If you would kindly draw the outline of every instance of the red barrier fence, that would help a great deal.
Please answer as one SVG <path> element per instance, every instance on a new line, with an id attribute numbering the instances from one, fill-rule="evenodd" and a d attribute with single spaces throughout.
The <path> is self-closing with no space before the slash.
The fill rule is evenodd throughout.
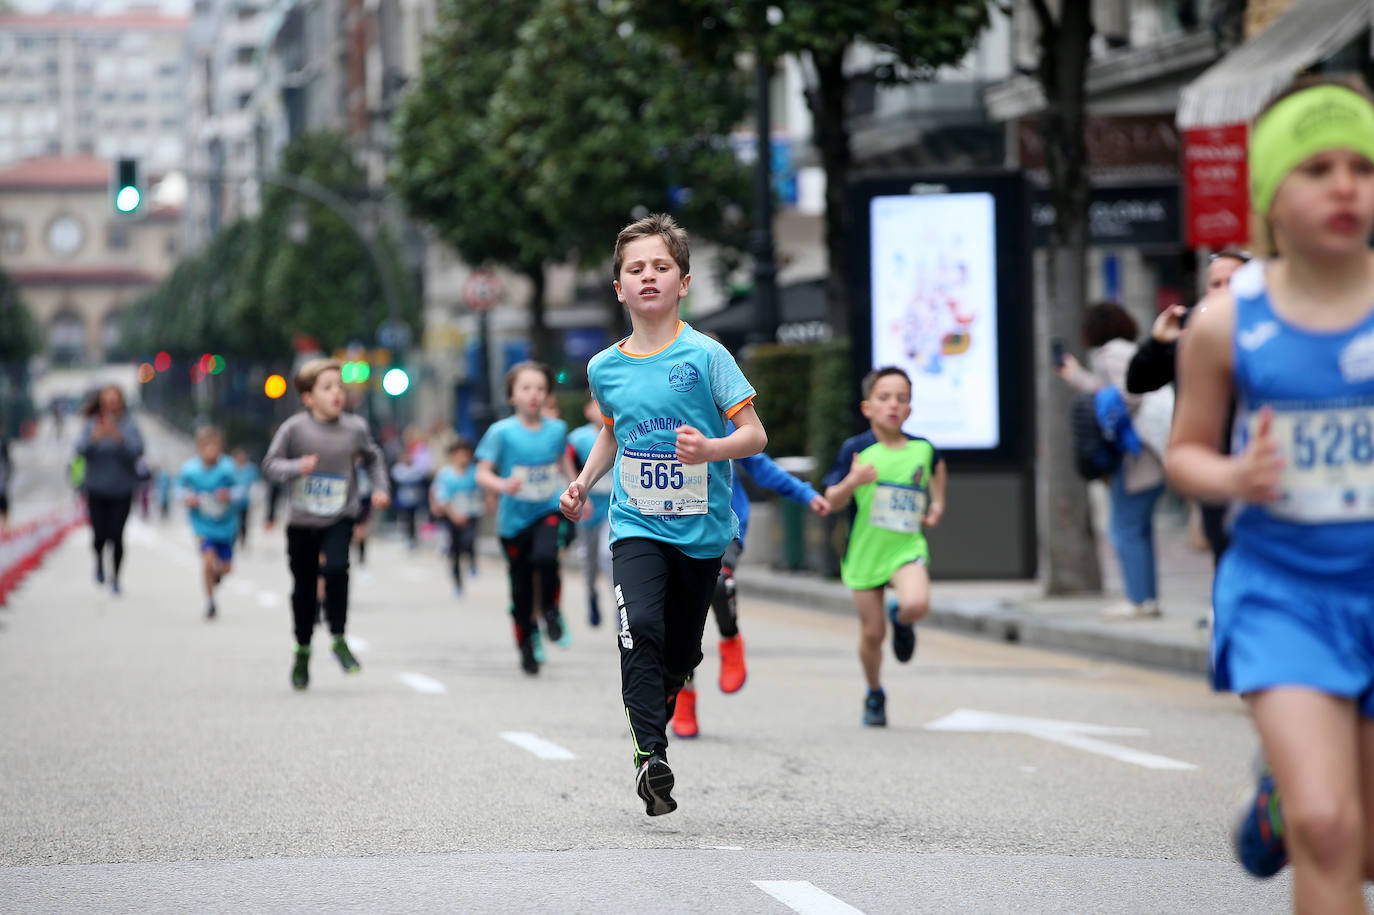
<path id="1" fill-rule="evenodd" d="M 5 605 L 10 594 L 17 588 L 27 575 L 40 565 L 44 557 L 61 543 L 68 532 L 86 523 L 86 513 L 83 505 L 75 504 L 34 520 L 14 526 L 0 534 L 0 606 Z"/>

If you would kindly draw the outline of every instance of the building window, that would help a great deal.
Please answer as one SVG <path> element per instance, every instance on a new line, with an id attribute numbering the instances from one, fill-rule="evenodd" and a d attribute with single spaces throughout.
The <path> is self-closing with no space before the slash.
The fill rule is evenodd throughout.
<path id="1" fill-rule="evenodd" d="M 247 109 L 251 103 L 251 93 L 242 93 L 238 99 L 238 107 L 240 110 Z"/>
<path id="2" fill-rule="evenodd" d="M 25 245 L 25 228 L 22 223 L 14 222 L 0 223 L 0 252 L 9 255 L 17 255 L 23 252 Z"/>
<path id="3" fill-rule="evenodd" d="M 72 310 L 64 310 L 54 317 L 49 326 L 48 340 L 52 358 L 55 362 L 69 364 L 83 361 L 85 356 L 86 334 L 85 324 L 80 315 Z"/>
<path id="4" fill-rule="evenodd" d="M 128 250 L 130 243 L 129 227 L 121 223 L 110 223 L 107 228 L 107 245 L 110 250 Z"/>

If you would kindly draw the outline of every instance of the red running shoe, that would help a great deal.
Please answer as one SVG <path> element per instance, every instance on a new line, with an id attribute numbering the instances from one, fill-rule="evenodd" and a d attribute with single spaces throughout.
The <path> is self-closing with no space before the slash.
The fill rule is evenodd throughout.
<path id="1" fill-rule="evenodd" d="M 698 737 L 699 731 L 695 708 L 696 702 L 696 692 L 693 688 L 685 686 L 677 693 L 675 709 L 671 721 L 671 728 L 674 735 L 679 738 L 688 739 Z"/>
<path id="2" fill-rule="evenodd" d="M 721 691 L 728 694 L 736 692 L 742 688 L 747 678 L 747 673 L 744 656 L 744 646 L 741 635 L 737 634 L 734 637 L 722 640 L 720 644 L 721 663 L 719 685 Z"/>

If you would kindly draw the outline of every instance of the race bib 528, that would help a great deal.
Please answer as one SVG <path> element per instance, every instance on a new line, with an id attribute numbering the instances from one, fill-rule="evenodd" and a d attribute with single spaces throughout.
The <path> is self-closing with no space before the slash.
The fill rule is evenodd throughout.
<path id="1" fill-rule="evenodd" d="M 1270 433 L 1279 446 L 1285 460 L 1279 501 L 1266 505 L 1266 510 L 1276 517 L 1301 523 L 1314 523 L 1374 520 L 1374 405 L 1349 408 L 1300 410 L 1275 410 Z M 1257 414 L 1247 417 L 1247 438 L 1253 439 L 1258 421 Z"/>

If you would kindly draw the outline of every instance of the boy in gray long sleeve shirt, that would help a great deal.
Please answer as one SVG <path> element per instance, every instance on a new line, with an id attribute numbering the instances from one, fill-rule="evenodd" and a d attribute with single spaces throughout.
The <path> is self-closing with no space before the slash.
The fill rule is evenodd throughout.
<path id="1" fill-rule="evenodd" d="M 292 601 L 297 648 L 290 681 L 298 691 L 307 688 L 311 638 L 317 614 L 317 578 L 322 575 L 325 583 L 325 609 L 333 639 L 333 652 L 347 674 L 361 670 L 344 637 L 347 617 L 349 547 L 359 504 L 354 462 L 361 459 L 373 483 L 371 502 L 376 509 L 389 505 L 388 483 L 383 456 L 362 417 L 342 413 L 345 399 L 339 362 L 331 359 L 315 359 L 302 366 L 294 380 L 306 410 L 289 418 L 277 431 L 261 464 L 264 477 L 287 486 L 290 517 L 286 531 L 289 562 L 294 581 Z"/>

